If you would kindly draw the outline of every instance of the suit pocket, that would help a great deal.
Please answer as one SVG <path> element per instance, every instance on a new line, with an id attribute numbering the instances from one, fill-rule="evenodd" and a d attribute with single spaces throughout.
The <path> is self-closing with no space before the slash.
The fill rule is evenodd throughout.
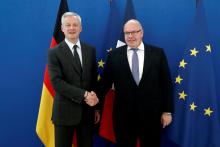
<path id="1" fill-rule="evenodd" d="M 63 101 L 54 101 L 53 112 L 53 119 L 56 121 L 62 121 L 60 122 L 65 121 L 66 117 L 67 119 L 68 109 L 67 104 Z"/>

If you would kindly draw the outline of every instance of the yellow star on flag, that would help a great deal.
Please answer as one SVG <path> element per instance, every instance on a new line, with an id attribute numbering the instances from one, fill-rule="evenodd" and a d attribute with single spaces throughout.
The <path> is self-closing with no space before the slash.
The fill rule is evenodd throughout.
<path id="1" fill-rule="evenodd" d="M 187 98 L 184 98 L 188 95 L 183 91 L 180 93 L 179 94 L 179 99 L 181 99 L 185 100 Z"/>
<path id="2" fill-rule="evenodd" d="M 111 47 L 108 51 L 107 49 L 107 52 L 111 52 L 112 50 L 112 49 Z"/>
<path id="3" fill-rule="evenodd" d="M 102 60 L 98 61 L 98 67 L 104 68 L 104 66 L 105 62 L 101 59 Z"/>
<path id="4" fill-rule="evenodd" d="M 189 55 L 194 56 L 196 57 L 198 52 L 200 52 L 195 49 L 197 48 L 192 49 L 194 50 L 190 50 L 191 52 L 192 53 Z"/>
<path id="5" fill-rule="evenodd" d="M 210 52 L 211 54 L 211 49 L 212 51 L 211 46 L 210 44 L 208 45 L 206 45 L 206 52 Z"/>
<path id="6" fill-rule="evenodd" d="M 177 78 L 176 76 L 176 80 L 175 83 L 181 84 L 182 79 L 183 80 L 180 76 L 179 74 Z"/>
<path id="7" fill-rule="evenodd" d="M 211 116 L 211 112 L 212 114 L 213 112 L 209 106 L 208 109 L 204 109 L 205 113 L 203 114 L 206 115 Z"/>
<path id="8" fill-rule="evenodd" d="M 190 105 L 190 109 L 191 111 L 195 111 L 196 106 L 197 107 L 194 102 L 191 104 Z"/>
<path id="9" fill-rule="evenodd" d="M 183 58 L 180 62 L 179 67 L 185 68 L 186 63 L 187 64 Z"/>
<path id="10" fill-rule="evenodd" d="M 100 74 L 98 74 L 97 80 L 99 81 L 101 78 Z"/>

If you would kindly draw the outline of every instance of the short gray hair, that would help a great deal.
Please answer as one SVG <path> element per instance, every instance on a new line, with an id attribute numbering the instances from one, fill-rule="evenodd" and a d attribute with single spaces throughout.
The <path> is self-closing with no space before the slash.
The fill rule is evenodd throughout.
<path id="1" fill-rule="evenodd" d="M 78 17 L 77 18 L 79 21 L 81 25 L 82 23 L 82 21 L 80 15 L 76 14 L 78 13 L 72 12 L 66 12 L 62 15 L 61 20 L 61 24 L 65 23 L 64 22 L 65 17 L 70 16 Z"/>
<path id="2" fill-rule="evenodd" d="M 124 25 L 123 30 L 125 26 L 125 25 L 130 22 L 134 22 L 138 24 L 139 25 L 141 30 L 143 31 L 143 28 L 141 24 L 138 20 L 134 19 L 131 19 L 127 21 Z"/>

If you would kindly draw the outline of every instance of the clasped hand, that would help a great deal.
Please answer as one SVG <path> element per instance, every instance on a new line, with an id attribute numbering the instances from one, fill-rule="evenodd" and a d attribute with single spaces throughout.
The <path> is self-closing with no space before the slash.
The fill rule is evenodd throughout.
<path id="1" fill-rule="evenodd" d="M 99 100 L 95 92 L 91 91 L 92 92 L 88 92 L 88 93 L 85 99 L 84 99 L 86 103 L 90 106 L 95 106 L 99 101 Z"/>

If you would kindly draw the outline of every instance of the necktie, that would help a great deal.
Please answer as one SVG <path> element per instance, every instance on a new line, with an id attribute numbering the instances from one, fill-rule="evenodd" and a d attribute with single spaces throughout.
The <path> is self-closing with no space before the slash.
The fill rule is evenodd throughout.
<path id="1" fill-rule="evenodd" d="M 80 59 L 77 51 L 77 45 L 75 45 L 73 46 L 74 52 L 74 60 L 77 68 L 80 72 L 81 74 L 82 70 Z"/>
<path id="2" fill-rule="evenodd" d="M 135 81 L 138 86 L 139 84 L 139 61 L 137 53 L 138 49 L 137 48 L 133 48 L 130 50 L 133 50 L 132 61 L 132 74 Z"/>

